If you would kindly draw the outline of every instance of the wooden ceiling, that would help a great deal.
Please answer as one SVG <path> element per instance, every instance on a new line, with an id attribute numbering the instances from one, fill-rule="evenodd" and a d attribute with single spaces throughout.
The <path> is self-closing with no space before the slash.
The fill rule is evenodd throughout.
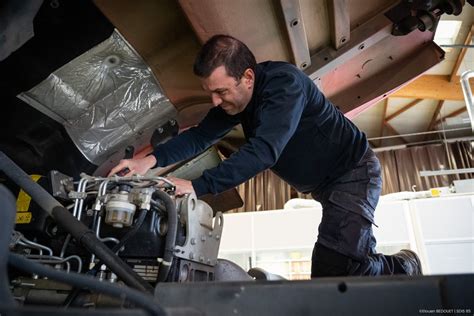
<path id="1" fill-rule="evenodd" d="M 463 13 L 459 16 L 443 16 L 443 19 L 458 20 L 463 21 L 455 43 L 461 46 L 447 50 L 445 59 L 442 63 L 416 79 L 410 82 L 370 109 L 352 120 L 368 135 L 372 147 L 376 148 L 406 144 L 420 144 L 446 138 L 472 137 L 473 136 L 468 124 L 452 124 L 446 123 L 446 119 L 455 118 L 459 122 L 468 115 L 460 82 L 460 74 L 469 69 L 474 69 L 474 55 L 472 46 L 474 31 L 474 7 L 465 6 Z M 452 132 L 432 133 L 432 131 L 457 130 Z M 471 88 L 474 92 L 474 84 L 471 79 Z"/>

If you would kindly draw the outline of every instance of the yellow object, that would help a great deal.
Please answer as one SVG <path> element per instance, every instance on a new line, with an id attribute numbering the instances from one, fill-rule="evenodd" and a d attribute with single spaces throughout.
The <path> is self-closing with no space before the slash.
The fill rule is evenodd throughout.
<path id="1" fill-rule="evenodd" d="M 28 212 L 29 207 L 31 202 L 31 197 L 25 192 L 21 189 L 18 195 L 16 203 L 17 210 L 16 219 L 16 223 L 19 224 L 23 224 L 30 223 L 32 218 L 32 216 L 31 212 Z M 41 175 L 31 175 L 32 180 L 36 182 L 41 178 Z"/>
<path id="2" fill-rule="evenodd" d="M 433 188 L 431 189 L 430 190 L 431 196 L 434 197 L 439 197 L 441 195 L 441 191 L 438 189 Z"/>
<path id="3" fill-rule="evenodd" d="M 32 213 L 30 212 L 18 212 L 20 213 L 16 213 L 16 224 L 27 224 L 31 222 L 32 218 Z"/>

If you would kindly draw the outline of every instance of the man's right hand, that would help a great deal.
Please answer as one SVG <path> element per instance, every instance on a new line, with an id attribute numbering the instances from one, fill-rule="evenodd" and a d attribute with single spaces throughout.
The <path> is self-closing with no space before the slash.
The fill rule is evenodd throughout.
<path id="1" fill-rule="evenodd" d="M 109 173 L 108 176 L 111 176 L 124 169 L 127 168 L 130 170 L 125 174 L 121 176 L 131 176 L 137 174 L 143 175 L 157 163 L 156 159 L 152 154 L 143 158 L 128 159 L 124 159 L 120 161 L 118 165 L 113 168 Z"/>

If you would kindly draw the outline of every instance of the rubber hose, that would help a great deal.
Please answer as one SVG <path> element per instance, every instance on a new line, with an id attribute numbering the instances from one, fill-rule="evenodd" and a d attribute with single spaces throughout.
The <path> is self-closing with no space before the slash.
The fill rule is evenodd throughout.
<path id="1" fill-rule="evenodd" d="M 101 260 L 121 279 L 128 285 L 137 289 L 145 291 L 153 291 L 153 288 L 142 278 L 117 256 L 104 244 L 96 237 L 94 233 L 78 220 L 52 196 L 39 185 L 35 182 L 19 167 L 0 150 L 0 169 L 13 181 L 32 197 L 35 202 L 56 220 L 59 226 L 63 227 L 67 231 L 87 249 L 97 256 Z"/>
<path id="2" fill-rule="evenodd" d="M 134 227 L 126 233 L 118 243 L 111 248 L 112 252 L 115 253 L 120 250 L 129 239 L 135 235 L 143 224 L 146 217 L 146 215 L 148 211 L 145 209 L 141 210 L 140 209 L 140 213 L 136 223 Z M 95 267 L 99 267 L 103 264 L 102 263 L 100 259 L 96 265 L 95 263 Z M 96 268 L 89 270 L 91 271 L 95 269 Z"/>
<path id="3" fill-rule="evenodd" d="M 161 265 L 159 270 L 158 281 L 161 282 L 165 281 L 167 278 L 170 270 L 173 257 L 177 234 L 178 222 L 177 212 L 175 204 L 172 198 L 166 193 L 160 190 L 156 190 L 153 195 L 155 195 L 164 202 L 168 217 L 168 230 L 165 243 L 165 248 L 163 257 L 163 261 Z"/>
<path id="4" fill-rule="evenodd" d="M 152 292 L 153 288 L 131 268 L 122 260 L 109 248 L 98 239 L 93 231 L 88 228 L 81 222 L 76 219 L 68 210 L 63 207 L 55 207 L 52 213 L 54 217 L 62 228 L 71 233 L 76 240 L 87 249 L 94 254 L 105 264 L 123 281 L 128 285 L 139 290 Z"/>
<path id="5" fill-rule="evenodd" d="M 47 277 L 54 280 L 82 288 L 88 288 L 95 291 L 122 298 L 124 297 L 147 310 L 152 315 L 156 315 L 158 316 L 167 314 L 163 308 L 154 301 L 154 297 L 152 295 L 143 293 L 134 289 L 117 285 L 113 283 L 102 282 L 92 277 L 75 273 L 67 273 L 63 271 L 54 270 L 53 268 L 39 264 L 33 261 L 29 260 L 18 254 L 10 253 L 8 257 L 9 264 L 23 271 L 36 274 Z"/>
<path id="6" fill-rule="evenodd" d="M 2 171 L 13 181 L 27 193 L 28 193 L 37 204 L 49 214 L 51 215 L 54 207 L 62 206 L 56 199 L 43 188 L 35 182 L 19 167 L 7 156 L 0 150 L 0 170 Z"/>
<path id="7" fill-rule="evenodd" d="M 0 222 L 2 226 L 0 230 L 0 306 L 9 306 L 14 305 L 14 300 L 9 285 L 8 271 L 7 267 L 8 261 L 9 245 L 13 230 L 15 220 L 16 206 L 14 198 L 12 194 L 4 185 L 0 185 Z"/>

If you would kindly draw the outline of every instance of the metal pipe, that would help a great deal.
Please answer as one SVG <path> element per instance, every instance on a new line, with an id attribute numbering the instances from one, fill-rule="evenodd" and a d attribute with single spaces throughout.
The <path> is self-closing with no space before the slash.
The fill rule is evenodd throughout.
<path id="1" fill-rule="evenodd" d="M 65 254 L 65 252 L 69 243 L 71 239 L 71 234 L 68 234 L 66 237 L 65 241 L 60 252 L 60 257 L 63 258 Z"/>
<path id="2" fill-rule="evenodd" d="M 464 96 L 466 103 L 467 111 L 470 119 L 472 132 L 473 131 L 474 133 L 474 99 L 470 85 L 469 80 L 470 78 L 474 77 L 474 71 L 472 70 L 468 70 L 464 72 L 463 72 L 460 80 Z"/>
<path id="3" fill-rule="evenodd" d="M 78 209 L 77 210 L 76 217 L 77 217 L 79 221 L 81 218 L 83 207 L 84 199 L 86 198 L 80 198 L 79 201 Z M 82 179 L 84 180 L 81 187 L 79 189 L 78 187 L 78 192 L 83 193 L 87 192 L 86 191 L 86 187 L 89 180 L 87 179 Z"/>
<path id="4" fill-rule="evenodd" d="M 0 150 L 0 171 L 2 171 L 13 181 L 32 197 L 35 202 L 56 220 L 59 226 L 71 233 L 74 238 L 88 250 L 99 258 L 121 279 L 128 285 L 143 291 L 153 291 L 152 287 L 122 260 L 111 251 L 107 246 L 100 242 L 91 230 L 76 218 L 52 196 L 32 179 L 8 157 Z M 7 233 L 11 234 L 11 230 Z"/>
<path id="5" fill-rule="evenodd" d="M 10 306 L 14 306 L 15 302 L 10 289 L 7 263 L 9 252 L 9 245 L 14 226 L 16 209 L 15 200 L 12 194 L 4 185 L 0 184 L 0 204 L 1 208 L 0 215 L 0 222 L 2 226 L 0 230 L 0 306 L 5 307 Z"/>
<path id="6" fill-rule="evenodd" d="M 36 203 L 50 215 L 52 215 L 53 208 L 59 207 L 63 207 L 56 199 L 43 188 L 35 182 L 4 153 L 0 150 L 0 170 L 4 172 L 7 176 L 26 192 Z"/>
<path id="7" fill-rule="evenodd" d="M 68 263 L 71 259 L 75 259 L 78 263 L 78 267 L 77 271 L 79 274 L 82 270 L 82 266 L 83 266 L 82 260 L 79 256 L 75 255 L 72 255 L 65 258 L 63 258 L 55 256 L 51 256 L 31 255 L 26 255 L 25 257 L 29 259 L 33 259 L 37 262 L 47 263 L 54 264 Z"/>
<path id="8" fill-rule="evenodd" d="M 147 293 L 143 293 L 128 287 L 120 286 L 121 285 L 105 282 L 101 282 L 90 276 L 72 273 L 67 273 L 55 270 L 50 267 L 33 262 L 17 254 L 10 253 L 8 257 L 8 261 L 10 265 L 27 272 L 38 274 L 63 283 L 70 284 L 76 287 L 83 288 L 87 288 L 95 291 L 113 296 L 122 298 L 124 297 L 142 307 L 146 309 L 151 315 L 167 315 L 166 311 L 159 305 L 151 294 Z"/>
<path id="9" fill-rule="evenodd" d="M 40 249 L 40 254 L 42 254 L 41 250 L 44 250 L 48 252 L 51 257 L 53 254 L 53 252 L 51 248 L 45 246 L 35 242 L 31 241 L 26 238 L 22 236 L 20 239 L 22 242 L 31 247 L 38 249 Z"/>
<path id="10" fill-rule="evenodd" d="M 114 175 L 110 177 L 96 177 L 84 175 L 81 176 L 86 177 L 90 181 L 103 181 L 105 180 L 109 182 L 134 182 L 153 181 L 157 182 L 160 181 L 164 182 L 171 186 L 175 186 L 173 182 L 164 177 L 156 176 L 144 176 L 137 174 L 136 175 L 124 177 L 121 177 L 117 175 Z"/>
<path id="11" fill-rule="evenodd" d="M 78 196 L 75 200 L 73 212 L 73 216 L 76 218 L 79 205 L 80 198 Z M 78 184 L 77 192 L 79 193 L 81 190 L 82 184 L 85 179 L 81 179 Z"/>
<path id="12" fill-rule="evenodd" d="M 435 134 L 448 132 L 461 131 L 471 129 L 469 128 L 456 128 L 454 129 L 442 130 L 425 132 L 409 133 L 408 134 L 394 135 L 378 137 L 372 137 L 367 139 L 370 141 L 374 140 L 387 139 L 404 137 L 415 136 L 431 134 Z"/>

